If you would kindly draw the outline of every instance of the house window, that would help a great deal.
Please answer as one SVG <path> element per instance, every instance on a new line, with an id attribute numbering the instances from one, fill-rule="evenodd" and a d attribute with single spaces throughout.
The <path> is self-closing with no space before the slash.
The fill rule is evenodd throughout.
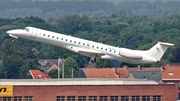
<path id="1" fill-rule="evenodd" d="M 89 96 L 89 101 L 97 101 L 97 96 Z"/>
<path id="2" fill-rule="evenodd" d="M 121 96 L 121 101 L 129 101 L 129 96 Z"/>
<path id="3" fill-rule="evenodd" d="M 79 44 L 81 44 L 80 41 Z"/>
<path id="4" fill-rule="evenodd" d="M 63 40 L 63 38 L 60 39 Z"/>
<path id="5" fill-rule="evenodd" d="M 156 75 L 156 72 L 152 72 L 153 75 Z"/>
<path id="6" fill-rule="evenodd" d="M 24 101 L 33 101 L 33 97 L 31 96 L 25 96 L 24 99 Z"/>
<path id="7" fill-rule="evenodd" d="M 45 36 L 45 34 L 42 35 Z"/>
<path id="8" fill-rule="evenodd" d="M 11 97 L 3 97 L 3 101 L 11 101 Z"/>
<path id="9" fill-rule="evenodd" d="M 56 101 L 65 101 L 65 96 L 57 96 L 56 99 Z"/>
<path id="10" fill-rule="evenodd" d="M 109 96 L 100 96 L 100 101 L 107 101 L 108 97 Z"/>
<path id="11" fill-rule="evenodd" d="M 65 40 L 68 41 L 68 39 Z"/>
<path id="12" fill-rule="evenodd" d="M 153 101 L 161 101 L 161 96 L 153 96 Z"/>
<path id="13" fill-rule="evenodd" d="M 150 101 L 150 96 L 142 96 L 142 101 Z"/>
<path id="14" fill-rule="evenodd" d="M 59 39 L 59 37 L 56 38 Z"/>
<path id="15" fill-rule="evenodd" d="M 138 96 L 132 96 L 132 101 L 140 101 L 140 97 Z"/>
<path id="16" fill-rule="evenodd" d="M 50 35 L 47 36 L 50 37 Z"/>
<path id="17" fill-rule="evenodd" d="M 54 36 L 51 37 L 54 38 Z"/>
<path id="18" fill-rule="evenodd" d="M 118 101 L 118 96 L 110 96 L 110 101 Z"/>
<path id="19" fill-rule="evenodd" d="M 73 42 L 76 43 L 76 41 Z"/>
<path id="20" fill-rule="evenodd" d="M 72 42 L 72 40 L 69 41 Z"/>
<path id="21" fill-rule="evenodd" d="M 78 96 L 78 101 L 86 101 L 86 96 Z"/>
<path id="22" fill-rule="evenodd" d="M 14 101 L 22 101 L 22 96 L 15 96 L 14 99 Z"/>
<path id="23" fill-rule="evenodd" d="M 75 96 L 68 96 L 67 99 L 67 101 L 75 101 Z"/>
<path id="24" fill-rule="evenodd" d="M 169 72 L 168 74 L 169 76 L 173 76 L 175 74 L 173 72 Z"/>
<path id="25" fill-rule="evenodd" d="M 85 45 L 85 43 L 82 44 Z"/>

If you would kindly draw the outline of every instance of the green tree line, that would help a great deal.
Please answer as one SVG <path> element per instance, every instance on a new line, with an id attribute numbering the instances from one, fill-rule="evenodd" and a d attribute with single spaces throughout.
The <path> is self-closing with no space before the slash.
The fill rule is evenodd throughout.
<path id="1" fill-rule="evenodd" d="M 112 15 L 116 16 L 120 16 L 127 15 L 125 16 L 141 15 L 145 15 L 155 17 L 166 17 L 173 14 L 179 14 L 180 12 L 180 2 L 176 1 L 167 1 L 165 2 L 161 1 L 157 1 L 152 3 L 147 1 L 125 1 L 115 5 L 109 2 L 99 0 L 90 0 L 78 1 L 73 0 L 71 1 L 67 0 L 61 1 L 41 1 L 35 0 L 37 1 L 25 0 L 14 1 L 12 0 L 1 0 L 0 3 L 0 17 L 3 18 L 12 18 L 25 17 L 36 16 L 47 20 L 47 19 L 51 17 L 56 18 L 62 17 L 66 15 L 77 14 L 82 15 L 86 15 L 94 17 L 109 17 Z"/>

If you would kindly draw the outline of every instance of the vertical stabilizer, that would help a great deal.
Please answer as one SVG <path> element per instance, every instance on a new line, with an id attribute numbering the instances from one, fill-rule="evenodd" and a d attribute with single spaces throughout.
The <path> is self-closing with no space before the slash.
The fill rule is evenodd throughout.
<path id="1" fill-rule="evenodd" d="M 156 59 L 159 61 L 160 61 L 160 60 L 166 51 L 170 46 L 174 46 L 174 44 L 162 42 L 158 42 L 157 44 L 152 47 L 152 48 L 147 51 L 147 55 Z"/>

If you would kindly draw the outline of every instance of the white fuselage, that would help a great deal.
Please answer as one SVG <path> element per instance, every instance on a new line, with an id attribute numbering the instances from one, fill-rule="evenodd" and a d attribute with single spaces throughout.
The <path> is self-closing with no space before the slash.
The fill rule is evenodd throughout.
<path id="1" fill-rule="evenodd" d="M 25 27 L 27 28 L 23 30 L 21 29 L 7 31 L 8 34 L 13 37 L 18 38 L 16 37 L 24 38 L 26 39 L 35 41 L 52 45 L 64 48 L 71 51 L 84 55 L 84 56 L 93 57 L 93 56 L 98 58 L 105 59 L 117 60 L 120 61 L 133 64 L 141 64 L 154 63 L 158 61 L 158 60 L 145 54 L 147 52 L 145 51 L 135 50 L 131 50 L 129 49 L 116 47 L 104 44 L 91 41 L 75 37 L 68 35 L 66 35 L 49 31 L 36 28 L 32 27 Z"/>

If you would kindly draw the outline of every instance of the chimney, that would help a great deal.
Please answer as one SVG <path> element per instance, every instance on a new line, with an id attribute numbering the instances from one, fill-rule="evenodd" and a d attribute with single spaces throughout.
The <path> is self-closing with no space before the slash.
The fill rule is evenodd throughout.
<path id="1" fill-rule="evenodd" d="M 37 75 L 39 80 L 40 79 L 42 78 L 42 75 L 40 74 Z"/>
<path id="2" fill-rule="evenodd" d="M 45 65 L 49 64 L 48 63 L 48 61 L 46 60 L 44 60 Z"/>
<path id="3" fill-rule="evenodd" d="M 162 72 L 165 71 L 165 66 L 163 65 L 162 64 L 161 69 Z"/>
<path id="4" fill-rule="evenodd" d="M 117 68 L 114 68 L 115 72 L 116 75 L 117 73 Z"/>
<path id="5" fill-rule="evenodd" d="M 127 65 L 123 65 L 123 68 L 128 68 L 128 66 Z"/>
<path id="6" fill-rule="evenodd" d="M 139 64 L 138 67 L 139 71 L 143 70 L 142 69 L 142 68 Z"/>

